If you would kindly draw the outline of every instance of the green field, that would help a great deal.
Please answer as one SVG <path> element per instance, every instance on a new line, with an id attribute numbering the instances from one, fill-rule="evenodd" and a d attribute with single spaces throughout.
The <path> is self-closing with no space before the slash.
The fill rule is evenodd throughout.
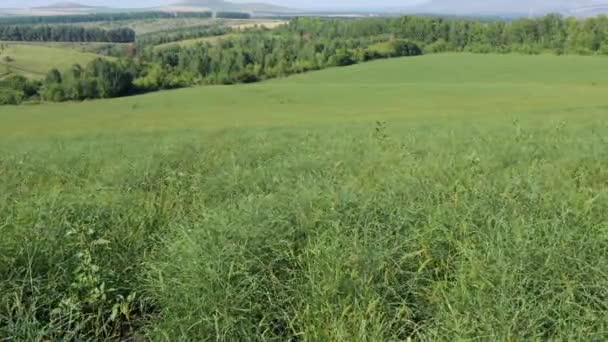
<path id="1" fill-rule="evenodd" d="M 29 43 L 1 42 L 0 43 L 4 47 L 0 53 L 0 75 L 4 69 L 8 69 L 13 73 L 32 78 L 43 78 L 50 69 L 55 68 L 62 70 L 66 69 L 75 64 L 79 64 L 84 65 L 96 58 L 100 57 L 99 55 L 78 51 L 71 47 L 66 49 L 66 44 L 53 46 L 52 43 L 37 44 Z M 5 60 L 5 57 L 10 57 L 10 61 Z"/>
<path id="2" fill-rule="evenodd" d="M 82 23 L 81 26 L 88 27 L 98 27 L 104 29 L 113 29 L 125 27 L 128 27 L 134 30 L 138 34 L 145 34 L 167 30 L 204 25 L 219 22 L 219 20 L 204 18 L 172 18 L 168 19 L 152 19 L 130 20 L 111 21 Z"/>
<path id="3" fill-rule="evenodd" d="M 163 340 L 383 341 L 420 340 L 605 340 L 608 336 L 608 77 L 605 57 L 444 54 L 378 61 L 248 85 L 198 87 L 109 100 L 0 108 L 0 340 L 138 339 Z"/>
<path id="4" fill-rule="evenodd" d="M 113 29 L 125 27 L 131 28 L 139 35 L 152 33 L 181 28 L 194 27 L 205 25 L 213 25 L 228 26 L 238 28 L 246 28 L 258 25 L 273 28 L 286 22 L 280 20 L 264 19 L 219 19 L 197 18 L 164 18 L 162 19 L 152 19 L 130 20 L 82 23 L 80 26 L 89 27 L 98 27 L 104 29 Z"/>

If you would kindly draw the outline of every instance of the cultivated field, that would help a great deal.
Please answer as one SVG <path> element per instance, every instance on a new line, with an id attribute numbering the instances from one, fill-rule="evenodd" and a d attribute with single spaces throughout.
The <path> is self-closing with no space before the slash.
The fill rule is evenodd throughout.
<path id="1" fill-rule="evenodd" d="M 0 108 L 0 336 L 26 340 L 104 336 L 158 340 L 244 340 L 369 341 L 480 339 L 485 340 L 603 340 L 608 338 L 608 120 L 608 71 L 605 57 L 443 54 L 379 61 L 249 85 L 199 87 L 110 100 Z"/>
<path id="2" fill-rule="evenodd" d="M 239 30 L 244 30 L 254 28 L 263 28 L 274 29 L 286 24 L 287 22 L 279 20 L 234 20 L 223 23 L 227 26 L 230 27 L 238 31 L 220 36 L 200 37 L 201 38 L 186 39 L 178 41 L 161 44 L 154 46 L 155 49 L 164 49 L 178 46 L 182 47 L 186 47 L 202 43 L 216 44 L 223 40 L 227 40 L 235 37 L 239 34 Z"/>
<path id="3" fill-rule="evenodd" d="M 43 78 L 51 68 L 56 68 L 62 70 L 66 69 L 75 64 L 79 64 L 83 65 L 100 56 L 92 53 L 78 51 L 75 47 L 80 46 L 85 49 L 84 44 L 50 43 L 42 43 L 0 42 L 0 73 L 4 70 L 9 70 L 13 73 L 32 78 Z"/>
<path id="4" fill-rule="evenodd" d="M 196 18 L 171 18 L 169 19 L 155 19 L 133 20 L 106 22 L 99 22 L 83 23 L 79 26 L 90 27 L 97 27 L 105 29 L 111 29 L 123 27 L 128 27 L 136 31 L 137 34 L 146 34 L 181 28 L 194 27 L 204 25 L 220 25 L 244 29 L 258 26 L 260 27 L 275 28 L 286 22 L 281 20 L 261 19 L 218 19 Z"/>

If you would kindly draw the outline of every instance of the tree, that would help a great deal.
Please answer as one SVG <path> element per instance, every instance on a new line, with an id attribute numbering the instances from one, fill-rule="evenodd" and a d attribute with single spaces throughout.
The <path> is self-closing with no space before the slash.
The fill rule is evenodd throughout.
<path id="1" fill-rule="evenodd" d="M 48 84 L 58 84 L 62 83 L 62 77 L 60 72 L 56 68 L 52 68 L 47 74 L 45 81 Z"/>

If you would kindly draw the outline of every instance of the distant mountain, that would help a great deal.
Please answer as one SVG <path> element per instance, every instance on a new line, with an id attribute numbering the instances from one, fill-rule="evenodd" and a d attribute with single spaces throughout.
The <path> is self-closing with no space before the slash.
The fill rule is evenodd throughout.
<path id="1" fill-rule="evenodd" d="M 502 0 L 471 0 L 465 1 L 443 0 L 431 0 L 426 3 L 421 5 L 409 8 L 409 11 L 423 13 L 453 14 L 462 15 L 507 15 L 511 14 L 530 15 L 542 15 L 553 12 L 569 15 L 575 12 L 580 8 L 608 8 L 608 0 L 512 0 L 508 1 Z"/>
<path id="2" fill-rule="evenodd" d="M 587 6 L 576 8 L 571 10 L 567 13 L 565 14 L 580 17 L 590 17 L 605 14 L 603 15 L 608 14 L 608 4 L 604 5 L 595 5 Z"/>
<path id="3" fill-rule="evenodd" d="M 185 0 L 174 4 L 170 7 L 187 8 L 203 8 L 215 11 L 229 11 L 252 12 L 291 12 L 290 8 L 264 3 L 237 3 L 221 0 Z"/>
<path id="4" fill-rule="evenodd" d="M 101 7 L 95 6 L 91 6 L 85 5 L 75 2 L 56 2 L 58 3 L 54 3 L 44 6 L 32 7 L 35 9 L 84 9 L 99 8 Z"/>

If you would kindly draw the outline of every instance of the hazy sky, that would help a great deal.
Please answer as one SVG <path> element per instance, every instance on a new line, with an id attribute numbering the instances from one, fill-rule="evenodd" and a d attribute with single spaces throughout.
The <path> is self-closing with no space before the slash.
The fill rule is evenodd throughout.
<path id="1" fill-rule="evenodd" d="M 433 4 L 421 8 L 432 11 L 447 13 L 521 12 L 551 10 L 576 7 L 597 4 L 608 4 L 608 0 L 231 0 L 235 2 L 265 2 L 295 8 L 309 9 L 313 8 L 336 9 L 359 9 L 404 8 L 414 5 L 428 3 Z M 115 7 L 151 7 L 179 2 L 179 0 L 0 0 L 0 7 L 21 7 L 44 6 L 53 3 L 70 1 L 88 5 L 95 5 Z"/>
<path id="2" fill-rule="evenodd" d="M 331 7 L 339 8 L 388 7 L 406 6 L 427 1 L 428 0 L 324 0 L 320 1 L 316 0 L 249 0 L 232 0 L 232 2 L 262 2 L 269 3 L 291 7 L 303 8 L 322 7 L 326 8 Z M 179 2 L 179 0 L 67 0 L 70 2 L 76 2 L 87 5 L 94 5 L 116 7 L 149 7 Z M 64 0 L 0 0 L 0 7 L 8 8 L 11 7 L 26 7 L 43 6 L 59 2 L 68 2 Z"/>

